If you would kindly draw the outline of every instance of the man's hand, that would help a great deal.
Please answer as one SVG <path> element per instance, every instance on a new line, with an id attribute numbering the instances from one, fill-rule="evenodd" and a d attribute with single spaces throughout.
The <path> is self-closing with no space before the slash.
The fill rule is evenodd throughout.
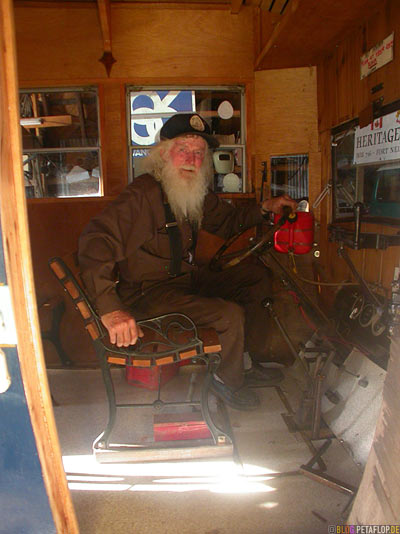
<path id="1" fill-rule="evenodd" d="M 121 310 L 117 310 L 101 316 L 101 320 L 108 331 L 111 343 L 115 344 L 119 347 L 125 346 L 134 345 L 139 337 L 143 337 L 143 332 L 136 322 L 132 315 L 126 311 Z"/>
<path id="2" fill-rule="evenodd" d="M 297 207 L 297 202 L 292 199 L 286 194 L 281 196 L 268 199 L 263 202 L 261 206 L 262 211 L 268 211 L 273 213 L 278 214 L 282 213 L 282 208 L 285 206 L 289 206 L 294 212 Z"/>

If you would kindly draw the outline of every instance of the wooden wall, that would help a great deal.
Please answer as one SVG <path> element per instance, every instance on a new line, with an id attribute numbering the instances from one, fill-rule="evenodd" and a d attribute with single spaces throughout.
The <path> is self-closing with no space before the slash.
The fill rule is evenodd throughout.
<path id="1" fill-rule="evenodd" d="M 61 533 L 78 534 L 79 530 L 61 458 L 61 449 L 58 439 L 42 348 L 32 272 L 31 250 L 21 160 L 21 140 L 19 124 L 19 106 L 15 40 L 12 1 L 0 1 L 0 154 L 1 282 L 7 284 L 2 288 L 9 290 L 11 305 L 10 313 L 14 317 L 17 340 L 13 339 L 12 317 L 2 316 L 2 332 L 1 347 L 7 359 L 13 384 L 10 389 L 2 387 L 2 408 L 8 412 L 2 421 L 1 453 L 2 475 L 2 486 L 7 478 L 11 482 L 6 500 L 12 505 L 2 517 L 3 530 L 37 530 Z M 8 373 L 7 364 L 2 366 L 2 383 L 4 383 Z M 18 512 L 15 503 L 24 505 L 24 511 Z M 27 495 L 31 495 L 36 504 L 27 501 Z M 53 517 L 53 522 L 48 516 L 48 504 Z M 19 440 L 18 446 L 13 446 L 14 440 Z M 33 430 L 34 444 L 30 438 Z M 2 313 L 5 303 L 1 301 Z M 19 513 L 22 517 L 12 517 Z"/>
<path id="2" fill-rule="evenodd" d="M 385 0 L 380 9 L 359 26 L 357 30 L 339 42 L 333 53 L 318 66 L 318 109 L 322 156 L 322 185 L 326 184 L 331 177 L 330 144 L 330 129 L 359 115 L 362 110 L 375 99 L 383 97 L 383 105 L 400 99 L 400 3 L 396 0 Z M 391 343 L 391 356 L 383 393 L 383 402 L 374 440 L 361 485 L 349 519 L 349 524 L 399 524 L 400 518 L 399 512 L 400 494 L 399 473 L 397 461 L 399 450 L 398 423 L 399 419 L 398 384 L 400 377 L 399 358 L 400 344 L 396 337 Z M 395 266 L 399 265 L 399 247 L 393 247 L 385 251 L 352 251 L 350 255 L 358 268 L 370 282 L 377 282 L 389 289 Z M 337 244 L 327 243 L 326 225 L 331 219 L 330 202 L 325 200 L 321 208 L 322 254 L 321 258 L 330 279 L 343 280 L 350 275 L 343 261 L 339 260 L 336 253 Z M 360 56 L 393 32 L 395 39 L 393 61 L 360 81 Z M 381 225 L 364 224 L 364 231 L 387 233 L 395 233 L 399 228 Z M 374 93 L 370 90 L 383 82 L 383 89 Z"/>
<path id="3" fill-rule="evenodd" d="M 89 219 L 125 187 L 128 181 L 128 168 L 125 84 L 149 85 L 188 84 L 210 85 L 214 84 L 245 84 L 249 94 L 249 101 L 251 106 L 253 82 L 253 12 L 245 7 L 238 15 L 231 16 L 228 9 L 193 9 L 149 8 L 125 6 L 112 7 L 113 55 L 117 60 L 108 79 L 104 67 L 98 60 L 103 55 L 102 40 L 96 5 L 70 4 L 63 7 L 40 3 L 31 7 L 26 4 L 15 7 L 16 30 L 19 82 L 21 87 L 45 87 L 95 84 L 98 88 L 99 94 L 102 159 L 105 198 L 99 199 L 34 199 L 28 201 L 28 205 L 34 272 L 39 305 L 59 290 L 49 271 L 46 263 L 51 256 L 68 254 L 76 249 L 78 236 Z M 71 330 L 79 331 L 79 325 L 75 323 L 74 311 L 67 302 L 66 320 L 62 324 L 62 340 L 65 348 L 73 361 L 84 351 L 84 361 L 93 361 L 94 356 L 90 346 L 83 337 L 70 335 Z M 57 356 L 50 343 L 45 341 L 46 361 L 56 363 Z M 48 322 L 47 314 L 42 321 Z"/>
<path id="4" fill-rule="evenodd" d="M 112 78 L 129 78 L 133 80 L 172 80 L 176 78 L 196 78 L 235 79 L 237 83 L 251 78 L 253 73 L 253 50 L 252 13 L 250 8 L 243 7 L 238 15 L 231 15 L 228 8 L 183 9 L 160 6 L 156 8 L 137 7 L 119 4 L 112 8 L 112 50 L 116 60 L 111 73 Z M 96 7 L 91 4 L 84 8 L 81 3 L 76 7 L 70 2 L 64 9 L 51 7 L 43 8 L 16 7 L 16 18 L 19 67 L 22 81 L 47 78 L 51 80 L 70 80 L 78 78 L 90 78 L 106 79 L 104 66 L 97 61 L 103 54 L 101 36 Z"/>
<path id="5" fill-rule="evenodd" d="M 112 8 L 113 55 L 117 61 L 114 65 L 108 79 L 104 66 L 98 61 L 103 53 L 101 35 L 96 5 L 70 4 L 64 8 L 56 7 L 15 7 L 19 79 L 21 87 L 94 84 L 99 86 L 101 119 L 101 134 L 105 194 L 111 196 L 118 194 L 127 182 L 126 118 L 125 105 L 125 85 L 190 84 L 206 85 L 224 83 L 251 84 L 253 77 L 253 17 L 251 9 L 243 8 L 239 15 L 231 15 L 227 9 L 206 9 L 136 8 L 128 5 Z"/>
<path id="6" fill-rule="evenodd" d="M 128 182 L 127 139 L 125 88 L 127 84 L 146 85 L 196 84 L 200 85 L 241 84 L 246 87 L 246 109 L 249 189 L 260 186 L 260 163 L 272 155 L 309 152 L 313 195 L 320 187 L 317 131 L 316 80 L 315 69 L 298 69 L 253 73 L 254 57 L 260 47 L 254 27 L 259 21 L 251 8 L 242 5 L 239 15 L 230 15 L 229 6 L 186 9 L 161 6 L 150 8 L 119 4 L 112 8 L 113 55 L 116 61 L 108 78 L 104 67 L 98 60 L 103 54 L 101 33 L 95 5 L 79 3 L 63 7 L 41 2 L 31 6 L 27 3 L 16 5 L 15 10 L 19 81 L 21 87 L 45 87 L 94 84 L 98 87 L 99 94 L 102 159 L 105 198 L 99 199 L 33 199 L 28 202 L 34 271 L 39 304 L 45 301 L 57 290 L 57 283 L 49 274 L 47 262 L 50 257 L 69 253 L 76 249 L 77 239 L 83 227 L 96 212 L 100 211 L 107 201 L 118 194 Z M 76 358 L 84 341 L 69 335 L 67 331 L 61 336 L 65 347 L 72 359 Z M 46 361 L 57 362 L 57 357 L 50 343 L 45 342 Z M 67 308 L 67 322 L 74 327 L 74 310 Z M 84 345 L 88 361 L 94 358 L 89 346 Z"/>
<path id="7" fill-rule="evenodd" d="M 390 361 L 384 386 L 381 410 L 376 429 L 374 439 L 360 488 L 355 500 L 349 519 L 349 524 L 378 525 L 400 525 L 400 468 L 398 460 L 400 449 L 400 429 L 399 422 L 400 400 L 398 392 L 398 386 L 400 375 L 400 337 L 392 338 Z"/>
<path id="8" fill-rule="evenodd" d="M 320 191 L 320 156 L 317 123 L 317 103 L 316 68 L 303 68 L 261 71 L 255 72 L 255 181 L 258 199 L 261 182 L 261 162 L 267 161 L 268 177 L 271 177 L 270 160 L 271 156 L 309 153 L 309 167 L 310 197 L 311 203 Z"/>
<path id="9" fill-rule="evenodd" d="M 400 98 L 400 57 L 398 53 L 400 45 L 400 3 L 396 0 L 383 1 L 379 12 L 363 15 L 368 18 L 359 24 L 357 30 L 346 36 L 337 44 L 331 55 L 318 65 L 318 124 L 321 142 L 322 164 L 321 170 L 322 186 L 323 188 L 331 178 L 330 135 L 331 128 L 357 117 L 360 112 L 376 99 L 382 97 L 384 106 Z M 380 283 L 388 289 L 393 276 L 393 270 L 399 259 L 398 246 L 384 251 L 351 251 L 350 255 L 357 267 L 365 276 L 368 281 Z M 336 252 L 337 244 L 328 243 L 326 226 L 331 220 L 330 196 L 321 204 L 321 234 L 322 252 L 321 261 L 329 278 L 339 281 L 348 278 L 350 274 L 343 261 L 338 259 Z M 363 54 L 394 31 L 395 40 L 394 49 L 394 60 L 360 81 L 360 59 Z M 384 233 L 396 233 L 398 228 L 383 225 L 365 224 L 363 228 L 366 231 Z M 372 89 L 383 82 L 383 89 L 373 94 Z"/>

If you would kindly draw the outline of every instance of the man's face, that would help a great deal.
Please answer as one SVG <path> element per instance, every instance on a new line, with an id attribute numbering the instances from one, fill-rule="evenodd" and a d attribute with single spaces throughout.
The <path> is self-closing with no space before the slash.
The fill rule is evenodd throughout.
<path id="1" fill-rule="evenodd" d="M 180 177 L 186 180 L 190 180 L 201 167 L 204 159 L 207 148 L 207 143 L 201 136 L 186 136 L 184 137 L 178 137 L 174 139 L 169 155 L 172 166 L 176 169 Z"/>

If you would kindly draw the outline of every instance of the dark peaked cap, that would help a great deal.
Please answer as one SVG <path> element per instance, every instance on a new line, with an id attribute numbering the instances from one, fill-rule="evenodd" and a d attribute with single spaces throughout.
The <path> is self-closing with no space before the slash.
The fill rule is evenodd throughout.
<path id="1" fill-rule="evenodd" d="M 215 148 L 219 146 L 219 141 L 211 134 L 209 126 L 200 115 L 193 113 L 177 113 L 170 118 L 162 127 L 160 131 L 160 139 L 172 139 L 180 136 L 189 135 L 196 135 L 204 138 L 207 142 L 210 148 Z"/>

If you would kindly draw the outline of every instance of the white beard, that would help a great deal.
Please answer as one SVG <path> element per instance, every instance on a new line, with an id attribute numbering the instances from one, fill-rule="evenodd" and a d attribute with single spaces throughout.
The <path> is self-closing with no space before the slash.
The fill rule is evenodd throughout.
<path id="1" fill-rule="evenodd" d="M 166 161 L 162 159 L 156 148 L 154 153 L 148 156 L 148 169 L 161 184 L 166 195 L 172 211 L 179 223 L 186 219 L 198 228 L 200 228 L 203 214 L 203 208 L 204 200 L 212 174 L 212 163 L 210 155 L 206 154 L 202 167 L 196 171 L 194 167 L 190 167 L 193 172 L 189 178 L 182 178 L 179 174 L 179 172 L 169 159 Z"/>
<path id="2" fill-rule="evenodd" d="M 185 218 L 198 227 L 200 227 L 203 214 L 203 205 L 205 196 L 207 192 L 207 181 L 202 171 L 194 172 L 192 177 L 188 179 L 182 179 L 174 166 L 168 161 L 165 165 L 159 177 L 157 177 L 160 181 L 167 197 L 172 210 L 178 222 L 182 222 Z"/>

